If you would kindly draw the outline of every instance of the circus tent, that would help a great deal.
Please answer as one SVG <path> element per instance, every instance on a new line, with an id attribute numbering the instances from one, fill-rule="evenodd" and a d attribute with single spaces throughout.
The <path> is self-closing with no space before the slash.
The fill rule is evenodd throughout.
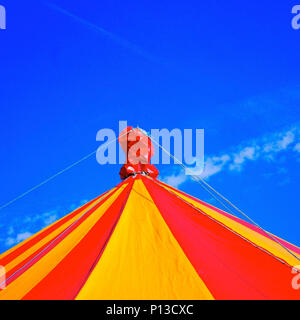
<path id="1" fill-rule="evenodd" d="M 0 256 L 0 264 L 6 268 L 6 288 L 0 291 L 0 299 L 50 300 L 71 299 L 127 299 L 204 299 L 300 299 L 300 291 L 293 288 L 292 284 L 294 266 L 299 265 L 300 248 L 274 236 L 247 222 L 163 183 L 156 178 L 157 172 L 148 174 L 147 166 L 140 171 L 129 172 L 133 168 L 124 167 L 122 173 L 124 179 L 120 184 L 7 251 Z"/>

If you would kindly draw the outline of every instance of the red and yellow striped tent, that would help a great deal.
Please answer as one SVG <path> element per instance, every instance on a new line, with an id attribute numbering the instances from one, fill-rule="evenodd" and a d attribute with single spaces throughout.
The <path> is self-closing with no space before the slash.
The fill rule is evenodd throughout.
<path id="1" fill-rule="evenodd" d="M 298 260 L 269 236 L 256 227 L 169 186 L 147 176 L 137 175 L 128 178 L 116 187 L 66 216 L 0 256 L 0 265 L 5 266 L 7 273 L 7 287 L 0 292 L 0 299 L 300 299 L 300 291 L 293 289 L 292 280 L 295 276 L 292 272 L 292 267 L 299 264 Z M 300 249 L 278 238 L 287 248 L 300 257 Z"/>
<path id="2" fill-rule="evenodd" d="M 300 292 L 293 284 L 300 277 L 298 269 L 300 254 L 300 248 L 267 233 L 263 230 L 157 180 L 158 170 L 149 162 L 154 150 L 152 143 L 142 131 L 128 127 L 120 134 L 119 141 L 127 156 L 127 161 L 119 173 L 123 180 L 119 185 L 54 223 L 8 251 L 0 255 L 0 265 L 4 266 L 6 271 L 6 288 L 0 291 L 0 299 L 58 300 L 63 299 L 103 299 L 107 300 L 132 299 L 146 300 L 185 299 L 300 299 Z M 132 141 L 138 141 L 142 146 L 138 152 L 143 162 L 134 163 L 131 150 Z M 129 133 L 133 135 L 134 139 L 129 139 Z"/>

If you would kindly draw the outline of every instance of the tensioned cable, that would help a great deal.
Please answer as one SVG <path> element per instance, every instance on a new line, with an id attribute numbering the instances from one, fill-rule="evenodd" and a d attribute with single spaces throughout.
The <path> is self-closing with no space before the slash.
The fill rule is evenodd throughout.
<path id="1" fill-rule="evenodd" d="M 7 203 L 1 206 L 0 205 L 0 210 L 4 209 L 5 208 L 16 201 L 24 197 L 35 190 L 39 188 L 47 183 L 60 175 L 65 172 L 69 170 L 82 162 L 86 160 L 95 154 L 96 154 L 98 149 L 95 151 L 94 151 L 91 153 L 72 164 L 45 180 L 39 184 L 20 195 Z M 117 138 L 114 139 L 99 147 L 101 148 L 106 147 L 117 140 L 119 139 Z M 127 134 L 133 130 L 132 128 L 131 130 L 127 132 L 120 136 L 119 137 L 119 138 Z"/>
<path id="2" fill-rule="evenodd" d="M 191 176 L 193 180 L 200 184 L 202 188 L 206 190 L 212 197 L 220 203 L 233 215 L 234 215 L 233 211 L 227 206 L 207 188 L 202 183 L 206 182 L 202 179 L 204 181 L 202 181 L 195 175 L 193 174 L 189 176 Z M 183 163 L 170 153 L 158 143 L 151 137 L 150 137 L 152 141 L 156 143 L 159 147 L 171 157 L 185 170 L 187 169 L 188 170 L 192 173 L 193 173 L 192 170 L 183 164 Z"/>
<path id="3" fill-rule="evenodd" d="M 14 272 L 14 273 L 1 283 L 0 282 L 0 287 L 4 284 L 15 275 L 22 270 L 44 252 L 54 243 L 59 239 L 73 226 L 88 213 L 98 204 L 99 204 L 101 200 L 103 200 L 107 195 L 108 197 L 109 193 L 106 193 L 106 194 L 96 201 L 96 203 L 89 209 L 85 212 L 78 218 L 66 229 L 53 240 L 41 251 L 37 254 L 25 264 L 20 268 Z"/>
<path id="4" fill-rule="evenodd" d="M 227 203 L 240 213 L 245 217 L 257 227 L 267 235 L 269 236 L 278 244 L 295 258 L 300 261 L 300 258 L 291 251 L 284 245 L 280 242 L 271 234 L 267 231 L 265 230 L 257 223 L 231 202 L 221 194 L 212 187 L 204 180 L 200 177 L 193 174 L 192 170 L 186 166 L 179 160 L 169 152 L 157 142 L 153 139 L 151 135 L 147 133 L 148 137 L 166 153 L 175 161 L 182 167 L 190 172 L 195 181 L 199 183 L 207 192 L 208 190 L 199 182 L 201 182 L 220 197 Z M 213 197 L 225 207 L 228 209 L 222 201 L 216 197 Z M 213 194 L 209 192 L 211 195 Z M 232 213 L 231 209 L 230 212 Z"/>
<path id="5" fill-rule="evenodd" d="M 150 177 L 151 180 L 159 186 L 163 188 L 168 192 L 172 194 L 179 199 L 187 204 L 200 213 L 216 223 L 220 225 L 226 229 L 239 237 L 255 247 L 262 251 L 266 253 L 280 262 L 291 268 L 300 274 L 300 270 L 296 269 L 292 266 L 282 259 L 276 256 L 272 253 L 261 247 L 256 244 L 243 236 L 227 226 L 216 219 L 210 216 L 206 213 L 181 197 L 179 197 L 176 193 L 171 190 L 168 189 L 163 185 L 159 183 L 152 178 Z"/>

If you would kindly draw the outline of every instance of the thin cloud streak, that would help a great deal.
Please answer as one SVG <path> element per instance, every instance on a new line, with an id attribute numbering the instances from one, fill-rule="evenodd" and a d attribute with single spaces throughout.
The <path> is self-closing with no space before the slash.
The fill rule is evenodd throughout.
<path id="1" fill-rule="evenodd" d="M 152 62 L 159 63 L 163 63 L 160 61 L 155 57 L 147 52 L 143 49 L 137 45 L 105 29 L 78 16 L 52 3 L 48 2 L 43 3 L 52 9 L 53 9 L 71 18 L 84 25 L 92 30 L 102 34 L 104 36 L 116 43 L 128 49 L 134 53 L 143 57 Z"/>

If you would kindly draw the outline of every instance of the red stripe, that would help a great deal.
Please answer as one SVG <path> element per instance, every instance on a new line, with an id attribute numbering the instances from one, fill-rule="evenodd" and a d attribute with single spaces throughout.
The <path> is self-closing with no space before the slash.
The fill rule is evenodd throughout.
<path id="1" fill-rule="evenodd" d="M 291 268 L 280 262 L 270 255 L 257 248 L 252 244 L 241 238 L 215 221 L 209 218 L 192 207 L 154 182 L 147 178 L 143 178 L 145 184 L 155 203 L 173 234 L 181 246 L 186 255 L 212 294 L 217 299 L 300 299 L 300 291 L 292 288 L 291 282 L 294 276 L 291 272 Z"/>
<path id="2" fill-rule="evenodd" d="M 273 241 L 272 237 L 267 234 L 259 228 L 252 224 L 239 218 L 232 215 L 209 204 L 202 201 L 192 196 L 172 187 L 160 181 L 156 180 L 156 182 L 169 188 L 176 192 L 177 192 L 213 210 L 241 224 L 258 233 L 272 240 Z M 273 235 L 273 237 L 286 247 L 296 253 L 300 254 L 300 248 L 288 242 Z"/>
<path id="3" fill-rule="evenodd" d="M 95 201 L 96 201 L 105 195 L 107 192 L 102 195 L 96 198 L 83 206 L 83 207 L 79 208 L 64 218 L 53 225 L 49 228 L 42 232 L 41 233 L 13 251 L 6 256 L 1 259 L 0 260 L 0 265 L 6 265 L 16 258 L 16 257 L 20 255 L 40 241 L 48 235 L 73 218 L 75 216 L 81 212 L 84 212 L 85 209 Z"/>
<path id="4" fill-rule="evenodd" d="M 29 300 L 67 300 L 74 299 L 77 295 L 81 287 L 83 286 L 91 272 L 100 258 L 120 217 L 129 194 L 131 187 L 130 183 L 123 191 L 112 205 L 85 237 L 36 287 L 35 287 L 22 299 Z"/>
<path id="5" fill-rule="evenodd" d="M 94 212 L 108 199 L 118 190 L 114 190 L 111 194 L 100 201 L 85 213 L 83 217 L 82 217 L 75 223 L 71 227 L 67 227 L 58 235 L 53 239 L 49 241 L 28 257 L 8 272 L 7 273 L 7 279 L 6 284 L 8 285 L 21 275 L 32 266 L 36 263 L 44 256 L 56 246 L 72 232 L 76 228 L 84 221 Z M 31 261 L 34 257 L 35 259 Z M 15 271 L 17 273 L 14 275 Z"/>

